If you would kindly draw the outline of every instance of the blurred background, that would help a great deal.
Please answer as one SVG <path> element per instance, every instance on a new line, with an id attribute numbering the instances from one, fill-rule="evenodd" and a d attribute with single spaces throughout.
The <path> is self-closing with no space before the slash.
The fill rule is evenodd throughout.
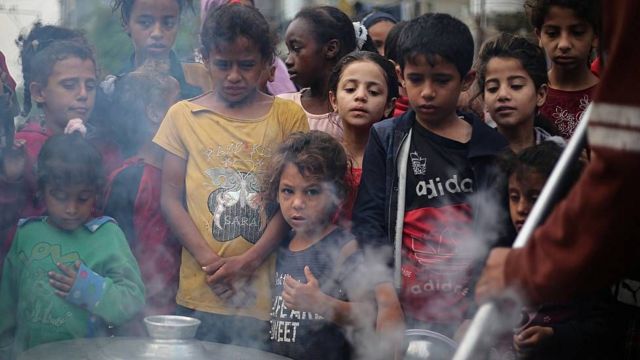
<path id="1" fill-rule="evenodd" d="M 110 0 L 0 0 L 0 49 L 5 53 L 10 71 L 16 80 L 21 83 L 22 78 L 18 56 L 19 52 L 15 42 L 20 33 L 27 33 L 34 22 L 39 20 L 46 24 L 56 24 L 74 28 L 82 28 L 96 49 L 101 76 L 116 72 L 133 51 L 130 41 L 122 30 L 119 14 L 112 12 Z M 457 17 L 466 23 L 471 29 L 478 44 L 499 31 L 504 31 L 526 35 L 531 33 L 523 13 L 522 0 L 374 0 L 364 1 L 342 0 L 255 0 L 256 5 L 270 22 L 281 39 L 289 22 L 298 10 L 305 6 L 314 5 L 328 5 L 337 6 L 355 20 L 359 20 L 371 11 L 376 9 L 388 12 L 404 21 L 426 12 L 445 12 Z M 199 44 L 199 0 L 194 0 L 194 10 L 186 9 L 182 16 L 180 31 L 175 48 L 179 58 L 185 61 L 192 59 Z M 286 48 L 281 45 L 279 56 L 286 56 Z"/>

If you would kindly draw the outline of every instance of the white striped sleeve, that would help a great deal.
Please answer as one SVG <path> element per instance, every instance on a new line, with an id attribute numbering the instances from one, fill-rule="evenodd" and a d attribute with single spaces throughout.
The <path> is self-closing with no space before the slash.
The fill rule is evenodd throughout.
<path id="1" fill-rule="evenodd" d="M 640 153 L 640 107 L 603 103 L 593 103 L 593 107 L 588 129 L 589 143 L 594 148 L 598 147 L 631 152 Z"/>

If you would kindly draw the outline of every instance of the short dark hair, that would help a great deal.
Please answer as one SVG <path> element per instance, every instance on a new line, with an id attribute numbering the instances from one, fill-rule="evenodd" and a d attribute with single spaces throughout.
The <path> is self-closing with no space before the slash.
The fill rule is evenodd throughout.
<path id="1" fill-rule="evenodd" d="M 400 34 L 402 30 L 406 25 L 408 21 L 402 21 L 395 24 L 390 31 L 387 36 L 385 43 L 384 54 L 386 58 L 395 62 L 396 64 L 398 61 L 398 54 L 397 47 Z"/>
<path id="2" fill-rule="evenodd" d="M 37 167 L 37 181 L 39 190 L 43 192 L 46 185 L 62 187 L 78 184 L 92 186 L 100 194 L 104 188 L 105 178 L 101 155 L 96 148 L 87 142 L 77 131 L 71 134 L 62 134 L 51 136 L 44 144 L 38 156 Z"/>
<path id="3" fill-rule="evenodd" d="M 29 84 L 37 78 L 40 82 L 44 76 L 45 81 L 51 73 L 53 66 L 59 60 L 55 60 L 51 65 L 46 59 L 52 61 L 51 56 L 42 55 L 37 61 L 39 66 L 33 67 L 32 64 L 37 54 L 41 52 L 54 43 L 64 40 L 75 40 L 80 43 L 86 48 L 90 48 L 88 41 L 80 31 L 53 25 L 43 25 L 38 20 L 33 26 L 27 35 L 20 35 L 17 40 L 17 43 L 20 48 L 20 57 L 22 66 L 23 80 L 24 85 L 23 110 L 22 115 L 27 117 L 32 107 L 31 96 Z M 59 46 L 54 52 L 59 53 L 61 50 Z M 93 54 L 91 58 L 93 61 Z M 67 57 L 63 57 L 61 60 Z"/>
<path id="4" fill-rule="evenodd" d="M 527 148 L 516 154 L 510 151 L 506 152 L 502 157 L 500 161 L 500 166 L 505 174 L 507 179 L 514 175 L 519 180 L 527 178 L 531 172 L 536 172 L 547 178 L 550 176 L 556 164 L 563 152 L 563 148 L 553 141 L 544 141 L 539 144 Z M 560 189 L 558 199 L 563 199 L 579 178 L 584 165 L 581 161 L 576 161 L 570 167 L 565 181 Z"/>
<path id="5" fill-rule="evenodd" d="M 567 8 L 573 10 L 576 16 L 590 24 L 596 34 L 600 34 L 601 18 L 600 0 L 525 0 L 524 5 L 525 13 L 531 25 L 535 29 L 540 30 L 544 24 L 545 18 L 552 6 L 557 6 Z"/>
<path id="6" fill-rule="evenodd" d="M 223 43 L 229 44 L 234 42 L 238 37 L 244 37 L 251 41 L 258 48 L 261 55 L 264 60 L 270 63 L 275 55 L 275 38 L 265 18 L 256 8 L 252 7 L 244 6 L 240 4 L 229 4 L 213 8 L 208 12 L 201 30 L 201 42 L 203 50 L 202 53 L 207 58 L 213 49 L 217 49 Z"/>
<path id="7" fill-rule="evenodd" d="M 128 23 L 135 1 L 136 0 L 113 0 L 112 7 L 112 11 L 115 12 L 119 10 L 120 12 L 122 24 L 125 25 Z M 193 9 L 193 0 L 176 0 L 180 10 L 180 12 L 186 7 Z"/>
<path id="8" fill-rule="evenodd" d="M 348 168 L 348 160 L 343 146 L 330 135 L 321 131 L 313 130 L 307 133 L 298 132 L 290 134 L 271 159 L 271 164 L 263 179 L 263 197 L 268 208 L 272 208 L 277 203 L 280 180 L 286 164 L 293 164 L 305 178 L 320 182 L 328 182 L 334 186 L 335 194 L 339 201 L 345 199 L 348 189 L 346 178 Z"/>
<path id="9" fill-rule="evenodd" d="M 512 58 L 518 60 L 533 82 L 536 90 L 548 83 L 547 65 L 544 50 L 523 37 L 518 36 L 507 33 L 502 33 L 495 37 L 485 42 L 482 46 L 478 56 L 477 66 L 476 66 L 479 91 L 483 92 L 486 79 L 487 66 L 490 60 L 494 58 Z"/>
<path id="10" fill-rule="evenodd" d="M 437 56 L 454 65 L 460 74 L 461 78 L 465 76 L 471 68 L 474 55 L 474 41 L 468 26 L 461 21 L 447 14 L 437 13 L 428 13 L 420 16 L 408 22 L 401 32 L 397 47 L 397 62 L 403 70 L 407 61 L 412 61 L 419 55 L 424 55 L 430 64 L 434 64 Z"/>
<path id="11" fill-rule="evenodd" d="M 329 78 L 328 89 L 335 94 L 343 71 L 351 63 L 359 61 L 369 61 L 374 63 L 382 69 L 387 83 L 387 102 L 399 96 L 399 84 L 394 65 L 387 59 L 376 52 L 364 51 L 355 51 L 344 56 L 335 66 Z"/>
<path id="12" fill-rule="evenodd" d="M 328 6 L 316 6 L 305 8 L 299 11 L 293 19 L 302 19 L 308 22 L 311 27 L 310 32 L 317 44 L 321 46 L 332 40 L 338 40 L 339 44 L 339 50 L 336 56 L 332 61 L 336 62 L 345 55 L 355 50 L 357 46 L 354 27 L 352 22 L 347 15 L 336 7 Z"/>

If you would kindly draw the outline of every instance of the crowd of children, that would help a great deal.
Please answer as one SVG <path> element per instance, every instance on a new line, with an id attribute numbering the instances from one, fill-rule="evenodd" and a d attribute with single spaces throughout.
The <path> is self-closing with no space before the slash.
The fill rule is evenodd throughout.
<path id="1" fill-rule="evenodd" d="M 599 77 L 589 70 L 600 32 L 598 1 L 527 0 L 524 5 L 540 46 L 515 34 L 500 34 L 483 44 L 474 65 L 474 41 L 468 26 L 448 14 L 432 13 L 401 23 L 387 13 L 375 12 L 356 23 L 335 6 L 313 6 L 299 10 L 283 34 L 288 53 L 284 62 L 275 55 L 276 38 L 267 21 L 252 1 L 201 1 L 201 63 L 181 64 L 173 50 L 183 9 L 194 7 L 191 0 L 113 0 L 135 51 L 119 73 L 100 80 L 92 47 L 80 31 L 37 23 L 29 34 L 20 38 L 26 124 L 13 134 L 13 117 L 18 113 L 14 83 L 3 64 L 0 74 L 2 126 L 0 144 L 0 309 L 0 359 L 9 358 L 40 344 L 73 338 L 115 335 L 144 336 L 142 317 L 157 314 L 178 314 L 200 319 L 197 339 L 257 348 L 296 359 L 402 358 L 404 328 L 428 329 L 452 338 L 461 335 L 476 306 L 472 294 L 477 264 L 492 246 L 512 243 L 588 104 Z M 523 308 L 523 321 L 513 334 L 497 340 L 491 358 L 606 358 L 595 344 L 617 345 L 610 326 L 623 327 L 608 288 L 600 293 L 565 303 Z M 475 89 L 471 97 L 485 108 L 471 113 L 459 102 Z M 571 175 L 579 177 L 579 163 Z"/>

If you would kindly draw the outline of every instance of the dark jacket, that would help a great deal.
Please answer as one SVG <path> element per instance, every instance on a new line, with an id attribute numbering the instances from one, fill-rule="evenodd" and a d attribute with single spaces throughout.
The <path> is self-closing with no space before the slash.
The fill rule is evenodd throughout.
<path id="1" fill-rule="evenodd" d="M 399 151 L 415 121 L 415 112 L 410 110 L 399 117 L 385 120 L 373 126 L 365 152 L 363 163 L 363 173 L 353 214 L 353 232 L 362 247 L 374 245 L 381 246 L 393 245 L 395 232 L 398 197 L 398 161 Z M 475 193 L 471 200 L 475 234 L 481 234 L 493 237 L 511 228 L 508 212 L 504 210 L 505 197 L 499 184 L 500 175 L 496 165 L 496 158 L 508 145 L 507 141 L 496 131 L 485 124 L 471 113 L 460 113 L 472 126 L 472 133 L 469 145 L 468 157 L 474 175 Z"/>

